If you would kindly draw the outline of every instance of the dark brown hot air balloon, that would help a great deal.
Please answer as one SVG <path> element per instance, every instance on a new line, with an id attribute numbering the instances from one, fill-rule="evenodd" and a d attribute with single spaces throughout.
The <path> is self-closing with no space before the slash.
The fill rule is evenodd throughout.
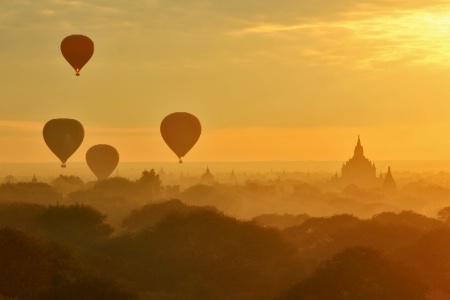
<path id="1" fill-rule="evenodd" d="M 66 161 L 80 146 L 84 138 L 84 129 L 81 123 L 78 120 L 61 118 L 59 119 L 52 119 L 46 123 L 43 129 L 43 133 L 44 141 L 53 153 L 59 158 L 62 163 L 61 167 L 65 167 Z"/>
<path id="2" fill-rule="evenodd" d="M 89 61 L 93 54 L 94 50 L 94 44 L 92 40 L 88 37 L 83 35 L 70 35 L 63 39 L 60 46 L 63 56 L 76 71 L 76 76 L 80 75 L 79 73 L 83 66 Z"/>
<path id="3" fill-rule="evenodd" d="M 113 147 L 109 145 L 103 144 L 99 144 L 91 147 L 86 153 L 86 161 L 90 169 L 94 173 L 98 180 L 102 180 L 108 178 L 117 166 L 119 161 L 119 154 L 117 150 Z"/>
<path id="4" fill-rule="evenodd" d="M 182 162 L 181 158 L 185 156 L 190 149 L 196 144 L 201 134 L 201 123 L 194 115 L 184 112 L 175 112 L 165 117 L 161 123 L 160 130 L 162 137 L 171 150 L 178 156 L 180 164 Z"/>

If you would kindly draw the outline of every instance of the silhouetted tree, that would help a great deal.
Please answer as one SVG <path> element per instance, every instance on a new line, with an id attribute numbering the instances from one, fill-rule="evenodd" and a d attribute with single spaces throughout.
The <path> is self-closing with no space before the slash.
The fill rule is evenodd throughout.
<path id="1" fill-rule="evenodd" d="M 438 219 L 445 223 L 449 224 L 450 226 L 450 206 L 447 206 L 438 211 L 437 215 Z"/>
<path id="2" fill-rule="evenodd" d="M 377 251 L 367 248 L 352 248 L 335 255 L 332 259 L 328 260 L 318 267 L 315 274 L 305 279 L 284 293 L 279 299 L 282 300 L 300 300 L 304 299 L 325 300 L 333 299 L 338 300 L 342 299 L 351 300 L 396 300 L 400 299 L 419 300 L 425 300 L 425 290 L 416 276 L 410 269 L 389 260 L 382 255 Z"/>
<path id="3" fill-rule="evenodd" d="M 57 190 L 66 195 L 75 191 L 83 188 L 84 184 L 83 180 L 79 177 L 74 175 L 60 175 L 52 181 L 51 185 Z"/>
<path id="4" fill-rule="evenodd" d="M 113 178 L 109 178 L 102 180 L 96 182 L 92 189 L 97 190 L 108 191 L 113 194 L 120 195 L 125 195 L 129 193 L 133 193 L 135 191 L 136 187 L 135 183 L 132 181 L 126 178 L 122 177 L 111 177 Z"/>
<path id="5" fill-rule="evenodd" d="M 114 265 L 117 276 L 124 280 L 137 283 L 141 290 L 152 295 L 165 294 L 175 299 L 271 299 L 283 289 L 299 278 L 291 271 L 297 268 L 293 250 L 283 242 L 278 231 L 274 229 L 262 228 L 250 222 L 239 221 L 211 210 L 201 210 L 187 214 L 171 214 L 148 230 L 132 235 L 127 234 L 113 238 L 105 247 L 101 255 L 105 270 Z"/>
<path id="6" fill-rule="evenodd" d="M 440 289 L 450 293 L 450 277 L 448 276 L 450 273 L 450 228 L 445 227 L 425 233 L 407 248 L 398 253 L 398 258 L 401 259 L 415 267 L 421 277 L 423 282 L 431 289 Z"/>
<path id="7" fill-rule="evenodd" d="M 277 214 L 264 214 L 253 218 L 252 220 L 258 224 L 265 226 L 269 226 L 276 227 L 280 229 L 284 229 L 289 227 L 296 226 L 301 224 L 310 217 L 306 214 L 295 215 L 289 214 L 285 214 L 281 215 Z"/>
<path id="8" fill-rule="evenodd" d="M 85 204 L 93 206 L 99 206 L 104 207 L 104 205 L 112 205 L 116 203 L 122 203 L 127 202 L 127 199 L 135 196 L 137 191 L 136 184 L 128 179 L 120 177 L 114 177 L 98 181 L 90 188 L 76 191 L 68 195 L 68 200 L 72 202 Z"/>
<path id="9" fill-rule="evenodd" d="M 265 195 L 271 197 L 276 197 L 277 195 L 277 188 L 275 184 L 271 183 L 265 183 L 257 181 L 251 180 L 247 180 L 245 183 L 245 187 L 243 191 L 243 192 L 250 193 L 256 195 L 260 195 L 258 194 Z"/>
<path id="10" fill-rule="evenodd" d="M 179 197 L 180 191 L 180 186 L 178 185 L 166 185 L 164 189 L 165 194 L 165 197 L 170 198 L 175 198 Z"/>
<path id="11" fill-rule="evenodd" d="M 172 214 L 179 214 L 186 215 L 190 213 L 196 212 L 200 210 L 212 210 L 217 211 L 212 207 L 207 207 L 189 206 L 176 199 L 172 199 L 167 201 L 156 203 L 146 205 L 139 209 L 134 210 L 130 215 L 125 218 L 122 223 L 122 226 L 128 230 L 135 231 L 147 229 L 155 225 L 165 218 Z"/>
<path id="12" fill-rule="evenodd" d="M 89 274 L 82 274 L 69 281 L 67 281 L 55 291 L 50 300 L 74 300 L 87 299 L 122 300 L 132 300 L 137 299 L 136 294 L 121 287 L 118 284 L 111 280 Z"/>
<path id="13" fill-rule="evenodd" d="M 198 184 L 190 187 L 183 191 L 180 195 L 180 199 L 186 203 L 191 205 L 206 206 L 213 206 L 217 208 L 222 211 L 230 211 L 235 206 L 240 204 L 239 197 L 222 186 L 216 185 L 211 186 L 211 185 Z"/>
<path id="14" fill-rule="evenodd" d="M 151 196 L 156 196 L 159 194 L 161 186 L 161 181 L 159 175 L 156 174 L 154 169 L 149 170 L 151 171 L 143 171 L 139 180 L 138 179 L 138 183 L 145 191 L 147 193 Z"/>
<path id="15" fill-rule="evenodd" d="M 51 289 L 52 273 L 52 264 L 47 254 L 46 245 L 40 241 L 17 230 L 9 228 L 2 228 L 0 232 L 0 294 L 9 299 L 22 299 L 26 300 L 30 299 L 46 299 Z"/>
<path id="16" fill-rule="evenodd" d="M 6 203 L 0 203 L 0 228 L 5 227 L 10 227 L 17 228 L 23 230 L 27 232 L 36 232 L 39 230 L 37 225 L 37 221 L 39 217 L 47 208 L 46 206 L 39 204 L 26 203 L 16 202 L 10 202 Z"/>
<path id="17" fill-rule="evenodd" d="M 302 256 L 311 260 L 324 259 L 328 258 L 337 253 L 352 247 L 363 246 L 381 250 L 390 255 L 394 253 L 398 250 L 408 246 L 419 238 L 426 230 L 430 230 L 435 223 L 425 217 L 419 217 L 414 215 L 410 220 L 403 221 L 403 214 L 387 214 L 393 219 L 383 218 L 374 218 L 377 220 L 361 220 L 353 216 L 345 215 L 338 215 L 326 218 L 311 218 L 307 220 L 299 226 L 295 226 L 284 230 L 284 235 L 288 241 L 297 246 L 298 251 Z M 424 226 L 423 224 L 433 224 Z"/>
<path id="18" fill-rule="evenodd" d="M 108 221 L 115 226 L 119 226 L 123 218 L 133 209 L 144 202 L 144 198 L 142 190 L 136 182 L 122 177 L 114 177 L 94 182 L 91 187 L 77 191 L 68 195 L 68 202 L 88 205 L 108 214 Z"/>
<path id="19" fill-rule="evenodd" d="M 122 300 L 130 300 L 136 298 L 134 294 L 125 290 L 113 281 L 93 274 L 72 256 L 70 252 L 57 244 L 38 239 L 19 230 L 8 228 L 1 228 L 0 233 L 0 298 L 27 300 L 62 300 L 95 299 Z"/>
<path id="20" fill-rule="evenodd" d="M 337 236 L 341 233 L 360 224 L 361 220 L 356 217 L 351 215 L 344 214 L 342 215 L 335 215 L 331 217 L 326 217 L 320 218 L 316 217 L 305 220 L 301 225 L 288 228 L 284 231 L 285 237 L 292 243 L 298 246 L 300 252 L 313 252 L 310 255 L 321 259 L 328 256 L 331 243 L 335 241 Z M 342 248 L 337 251 L 343 250 Z M 345 246 L 346 249 L 349 246 Z"/>
<path id="21" fill-rule="evenodd" d="M 38 203 L 43 204 L 56 203 L 62 200 L 62 195 L 49 185 L 45 183 L 41 182 L 19 182 L 15 184 L 8 184 L 10 183 L 0 185 L 0 202 L 15 202 Z"/>
<path id="22" fill-rule="evenodd" d="M 98 211 L 91 207 L 79 204 L 66 206 L 62 205 L 51 206 L 39 216 L 38 224 L 45 235 L 52 240 L 56 241 L 71 248 L 81 250 L 85 250 L 89 249 L 99 242 L 107 238 L 113 231 L 111 227 L 105 223 L 106 216 L 102 214 Z"/>
<path id="23" fill-rule="evenodd" d="M 435 219 L 427 217 L 421 214 L 416 213 L 412 211 L 403 211 L 399 213 L 388 212 L 384 212 L 373 216 L 371 220 L 384 224 L 399 224 L 414 227 L 425 231 L 432 230 L 437 228 L 442 227 L 442 223 Z"/>
<path id="24" fill-rule="evenodd" d="M 17 182 L 17 181 L 14 176 L 10 175 L 6 175 L 8 176 L 5 176 L 4 181 L 4 183 L 7 183 L 12 184 Z"/>
<path id="25" fill-rule="evenodd" d="M 323 197 L 323 192 L 318 188 L 309 184 L 305 183 L 298 183 L 294 185 L 294 189 L 292 194 L 296 196 L 296 197 L 307 198 L 313 200 L 317 200 Z"/>

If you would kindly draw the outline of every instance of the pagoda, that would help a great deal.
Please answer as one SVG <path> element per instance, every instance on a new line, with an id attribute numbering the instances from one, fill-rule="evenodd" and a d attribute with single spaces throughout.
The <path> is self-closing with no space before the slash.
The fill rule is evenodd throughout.
<path id="1" fill-rule="evenodd" d="M 346 185 L 353 184 L 364 187 L 372 187 L 380 185 L 380 181 L 376 174 L 376 168 L 374 163 L 364 156 L 364 152 L 363 148 L 361 144 L 360 137 L 358 136 L 357 144 L 354 149 L 354 153 L 353 157 L 343 164 L 342 169 L 342 173 L 341 177 L 336 178 L 341 183 Z"/>
<path id="2" fill-rule="evenodd" d="M 205 184 L 209 184 L 214 182 L 214 175 L 210 172 L 209 167 L 207 167 L 205 172 L 201 177 L 201 182 Z"/>
<path id="3" fill-rule="evenodd" d="M 383 185 L 383 189 L 387 191 L 395 191 L 396 189 L 396 183 L 392 175 L 390 167 L 388 167 L 388 171 L 385 177 Z"/>

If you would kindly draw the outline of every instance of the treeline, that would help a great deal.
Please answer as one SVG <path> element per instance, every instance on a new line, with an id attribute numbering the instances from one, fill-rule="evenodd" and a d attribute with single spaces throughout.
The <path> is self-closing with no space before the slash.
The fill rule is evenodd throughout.
<path id="1" fill-rule="evenodd" d="M 40 182 L 26 182 L 0 185 L 0 199 L 16 201 L 50 204 L 58 203 L 65 204 L 77 203 L 92 206 L 108 215 L 108 222 L 119 227 L 121 220 L 133 210 L 147 203 L 165 199 L 179 199 L 190 205 L 204 206 L 213 205 L 226 214 L 242 219 L 250 219 L 261 214 L 289 212 L 293 214 L 307 213 L 316 216 L 339 214 L 350 214 L 363 218 L 368 218 L 376 214 L 387 211 L 413 210 L 433 217 L 440 208 L 449 205 L 450 189 L 442 186 L 438 186 L 422 181 L 413 181 L 403 185 L 396 190 L 384 190 L 380 188 L 360 188 L 354 185 L 333 188 L 289 179 L 281 179 L 262 181 L 247 181 L 239 185 L 235 184 L 230 185 L 217 183 L 205 184 L 195 184 L 181 189 L 179 185 L 164 185 L 154 170 L 144 171 L 139 179 L 135 180 L 120 177 L 116 177 L 96 182 L 83 182 L 79 177 L 61 175 L 48 184 Z"/>
<path id="2" fill-rule="evenodd" d="M 265 228 L 248 221 L 242 221 L 226 216 L 213 208 L 189 207 L 176 200 L 145 206 L 124 220 L 122 230 L 117 232 L 105 223 L 105 216 L 91 207 L 82 205 L 56 205 L 46 206 L 38 204 L 10 203 L 0 205 L 0 217 L 2 228 L 0 232 L 0 266 L 5 266 L 9 272 L 3 274 L 11 284 L 0 286 L 0 295 L 20 299 L 259 299 L 273 299 L 299 278 L 294 249 L 284 242 L 279 231 L 272 228 Z M 42 287 L 41 296 L 22 294 L 24 290 L 33 290 L 36 284 Z M 71 298 L 66 296 L 73 288 L 78 292 Z M 3 236 L 10 241 L 1 242 Z M 32 245 L 41 245 L 42 250 Z M 11 291 L 11 286 L 18 287 Z M 102 294 L 105 290 L 110 294 Z"/>
<path id="3" fill-rule="evenodd" d="M 398 213 L 385 212 L 366 219 L 344 214 L 327 217 L 311 217 L 306 214 L 290 215 L 266 214 L 247 221 L 226 215 L 213 206 L 189 205 L 179 200 L 156 201 L 152 196 L 158 185 L 153 173 L 149 172 L 142 180 L 132 181 L 113 179 L 89 185 L 82 183 L 83 188 L 64 195 L 53 186 L 40 183 L 9 183 L 0 186 L 0 269 L 0 295 L 7 299 L 247 299 L 439 299 L 449 299 L 450 292 L 450 208 L 443 208 L 435 219 L 410 211 Z M 103 211 L 90 205 L 96 200 L 104 205 L 111 201 L 112 210 L 120 208 L 120 200 L 128 201 L 131 194 L 143 204 L 126 215 L 118 226 L 112 227 Z M 89 199 L 82 203 L 70 203 L 70 199 Z"/>

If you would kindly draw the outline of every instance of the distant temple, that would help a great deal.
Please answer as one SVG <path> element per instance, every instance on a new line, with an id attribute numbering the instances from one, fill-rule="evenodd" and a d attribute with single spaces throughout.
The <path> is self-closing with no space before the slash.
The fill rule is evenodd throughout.
<path id="1" fill-rule="evenodd" d="M 353 157 L 343 164 L 342 169 L 342 174 L 339 178 L 338 174 L 333 178 L 333 182 L 337 183 L 340 185 L 348 185 L 353 184 L 362 187 L 381 187 L 391 189 L 395 189 L 395 182 L 393 178 L 389 166 L 388 172 L 384 180 L 383 180 L 382 176 L 377 177 L 375 164 L 365 157 L 363 148 L 361 144 L 360 137 L 358 136 L 357 144 L 355 147 Z"/>
<path id="2" fill-rule="evenodd" d="M 209 167 L 208 166 L 205 172 L 201 177 L 201 182 L 205 184 L 209 184 L 213 182 L 214 181 L 214 177 L 211 173 L 209 169 Z"/>
<path id="3" fill-rule="evenodd" d="M 165 172 L 162 167 L 161 167 L 158 173 L 159 177 L 161 178 L 165 176 L 166 175 Z"/>
<path id="4" fill-rule="evenodd" d="M 391 191 L 395 191 L 396 189 L 396 184 L 393 178 L 390 167 L 388 167 L 388 171 L 384 179 L 383 188 L 384 190 Z"/>
<path id="5" fill-rule="evenodd" d="M 358 135 L 358 140 L 354 150 L 354 156 L 345 163 L 342 167 L 342 173 L 341 180 L 345 183 L 353 183 L 357 185 L 366 186 L 372 186 L 377 185 L 378 181 L 376 174 L 376 168 L 374 164 L 368 159 L 364 155 L 363 147 L 362 146 Z"/>

